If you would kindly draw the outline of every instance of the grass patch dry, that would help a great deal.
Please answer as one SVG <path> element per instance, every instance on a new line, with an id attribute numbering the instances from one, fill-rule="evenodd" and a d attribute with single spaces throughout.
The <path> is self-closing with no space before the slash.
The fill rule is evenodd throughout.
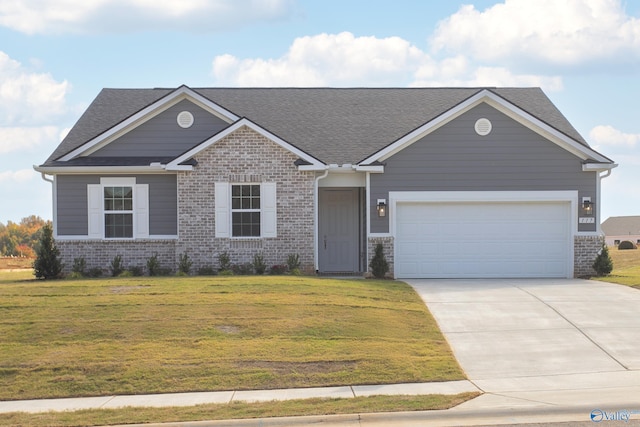
<path id="1" fill-rule="evenodd" d="M 406 283 L 390 281 L 339 280 L 284 276 L 119 278 L 52 281 L 36 281 L 24 273 L 0 273 L 0 400 L 120 394 L 134 394 L 241 389 L 257 389 L 364 384 L 458 380 L 464 376 L 435 322 L 417 294 Z"/>
<path id="2" fill-rule="evenodd" d="M 609 282 L 640 288 L 640 249 L 620 250 L 614 247 L 610 247 L 609 252 L 613 262 L 613 270 L 610 276 L 593 278 L 597 280 Z"/>
<path id="3" fill-rule="evenodd" d="M 128 408 L 108 410 L 86 410 L 71 412 L 52 412 L 36 414 L 18 413 L 0 414 L 0 425 L 26 425 L 34 427 L 66 427 L 104 425 L 183 422 L 211 420 L 241 419 L 319 415 L 348 414 L 405 411 L 440 410 L 450 408 L 479 395 L 479 393 L 464 393 L 451 396 L 436 395 L 416 396 L 382 396 L 360 397 L 348 399 L 314 399 L 250 403 L 236 402 L 229 404 L 210 404 L 185 407 L 149 408 Z"/>

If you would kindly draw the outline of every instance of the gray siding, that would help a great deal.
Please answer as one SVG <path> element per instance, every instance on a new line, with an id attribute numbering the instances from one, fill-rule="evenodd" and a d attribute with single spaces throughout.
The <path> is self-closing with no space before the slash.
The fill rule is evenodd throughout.
<path id="1" fill-rule="evenodd" d="M 56 180 L 57 208 L 57 234 L 61 236 L 86 236 L 88 232 L 87 191 L 87 184 L 100 184 L 100 176 L 94 175 L 57 175 Z M 138 184 L 149 184 L 149 221 L 150 235 L 177 235 L 177 181 L 175 175 L 134 175 Z"/>
<path id="2" fill-rule="evenodd" d="M 579 197 L 589 196 L 596 202 L 597 172 L 582 172 L 582 163 L 580 159 L 486 104 L 481 104 L 386 160 L 385 174 L 371 174 L 371 233 L 385 233 L 389 231 L 388 217 L 380 218 L 376 215 L 375 203 L 378 198 L 388 199 L 389 191 L 534 191 L 579 190 Z M 488 118 L 493 126 L 491 133 L 484 137 L 476 134 L 474 127 L 476 120 L 483 117 Z M 580 224 L 580 231 L 595 231 L 595 224 Z"/>
<path id="3" fill-rule="evenodd" d="M 125 156 L 140 157 L 147 157 L 151 155 L 162 157 L 177 156 L 197 145 L 228 126 L 228 123 L 213 115 L 189 101 L 184 100 L 155 117 L 133 129 L 115 141 L 97 151 L 91 156 L 98 157 Z M 189 111 L 194 117 L 194 123 L 190 128 L 184 129 L 177 124 L 177 115 L 182 111 Z"/>

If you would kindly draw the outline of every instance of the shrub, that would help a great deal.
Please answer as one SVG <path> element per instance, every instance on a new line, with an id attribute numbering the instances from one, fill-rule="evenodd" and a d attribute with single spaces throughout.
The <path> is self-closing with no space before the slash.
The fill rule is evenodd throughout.
<path id="1" fill-rule="evenodd" d="M 86 262 L 83 256 L 79 258 L 74 258 L 73 266 L 72 268 L 72 272 L 75 273 L 81 277 L 87 275 L 85 274 L 86 266 Z"/>
<path id="2" fill-rule="evenodd" d="M 384 254 L 383 245 L 380 243 L 378 243 L 375 248 L 375 252 L 373 257 L 369 265 L 375 278 L 381 279 L 384 278 L 389 269 L 388 263 Z"/>
<path id="3" fill-rule="evenodd" d="M 179 256 L 178 271 L 180 273 L 184 275 L 189 275 L 192 265 L 193 264 L 189 257 L 187 253 L 185 252 Z"/>
<path id="4" fill-rule="evenodd" d="M 89 269 L 87 273 L 87 276 L 93 278 L 101 277 L 103 274 L 103 270 L 99 267 L 94 267 L 90 269 Z"/>
<path id="5" fill-rule="evenodd" d="M 637 247 L 633 242 L 629 241 L 623 241 L 618 245 L 618 249 L 621 250 L 637 249 Z"/>
<path id="6" fill-rule="evenodd" d="M 253 274 L 254 268 L 252 264 L 250 263 L 246 263 L 242 264 L 235 264 L 231 266 L 231 271 L 236 275 L 249 275 Z M 222 270 L 225 271 L 229 271 L 227 270 Z"/>
<path id="7" fill-rule="evenodd" d="M 294 276 L 298 276 L 302 274 L 299 268 L 295 268 L 291 270 L 289 270 L 289 274 L 290 274 Z"/>
<path id="8" fill-rule="evenodd" d="M 131 274 L 133 276 L 139 277 L 144 275 L 144 271 L 143 267 L 139 266 L 131 266 L 133 267 L 129 267 L 128 270 Z"/>
<path id="9" fill-rule="evenodd" d="M 234 274 L 235 273 L 231 270 L 223 270 L 219 272 L 220 277 L 221 276 L 233 276 Z"/>
<path id="10" fill-rule="evenodd" d="M 259 275 L 263 275 L 265 272 L 267 267 L 264 261 L 264 256 L 260 253 L 254 255 L 253 264 L 253 268 L 256 274 Z"/>
<path id="11" fill-rule="evenodd" d="M 217 274 L 217 272 L 213 267 L 209 266 L 205 266 L 198 269 L 197 274 L 201 276 L 213 276 Z"/>
<path id="12" fill-rule="evenodd" d="M 219 271 L 227 271 L 231 270 L 231 263 L 229 254 L 225 250 L 225 252 L 219 254 L 218 257 L 219 267 Z"/>
<path id="13" fill-rule="evenodd" d="M 57 279 L 62 277 L 63 264 L 61 262 L 59 258 L 60 253 L 54 241 L 52 226 L 48 224 L 42 227 L 42 232 L 36 250 L 36 258 L 33 265 L 35 277 L 39 279 L 43 279 L 47 280 L 52 279 Z"/>
<path id="14" fill-rule="evenodd" d="M 605 276 L 611 273 L 613 269 L 613 262 L 609 254 L 607 246 L 603 245 L 596 258 L 592 266 L 598 276 Z"/>
<path id="15" fill-rule="evenodd" d="M 124 270 L 125 269 L 123 265 L 122 258 L 120 255 L 116 255 L 111 262 L 110 267 L 110 269 L 112 277 L 116 277 L 120 275 Z"/>
<path id="16" fill-rule="evenodd" d="M 281 275 L 285 273 L 287 269 L 287 266 L 285 265 L 274 265 L 270 267 L 269 274 L 274 275 Z"/>
<path id="17" fill-rule="evenodd" d="M 148 258 L 146 263 L 147 269 L 149 276 L 156 276 L 160 275 L 161 269 L 157 253 L 154 254 L 154 255 Z"/>
<path id="18" fill-rule="evenodd" d="M 287 258 L 287 267 L 289 271 L 293 274 L 294 270 L 298 270 L 298 274 L 299 274 L 300 264 L 300 259 L 298 254 L 289 254 Z"/>

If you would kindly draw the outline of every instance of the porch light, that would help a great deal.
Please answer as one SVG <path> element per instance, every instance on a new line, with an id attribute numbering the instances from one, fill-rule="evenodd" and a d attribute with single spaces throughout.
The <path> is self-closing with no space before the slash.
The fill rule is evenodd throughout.
<path id="1" fill-rule="evenodd" d="M 582 210 L 584 215 L 589 216 L 593 215 L 594 205 L 594 203 L 592 202 L 590 197 L 583 197 L 582 200 Z"/>
<path id="2" fill-rule="evenodd" d="M 386 207 L 387 207 L 386 203 L 386 199 L 378 199 L 377 202 L 377 212 L 379 217 L 385 217 L 386 215 Z"/>

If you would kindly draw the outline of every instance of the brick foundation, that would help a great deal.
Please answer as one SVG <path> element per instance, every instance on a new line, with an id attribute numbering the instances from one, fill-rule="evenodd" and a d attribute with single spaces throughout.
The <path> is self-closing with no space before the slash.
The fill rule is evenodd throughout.
<path id="1" fill-rule="evenodd" d="M 574 236 L 574 277 L 589 277 L 594 275 L 597 273 L 593 270 L 592 266 L 604 242 L 604 236 Z"/>

